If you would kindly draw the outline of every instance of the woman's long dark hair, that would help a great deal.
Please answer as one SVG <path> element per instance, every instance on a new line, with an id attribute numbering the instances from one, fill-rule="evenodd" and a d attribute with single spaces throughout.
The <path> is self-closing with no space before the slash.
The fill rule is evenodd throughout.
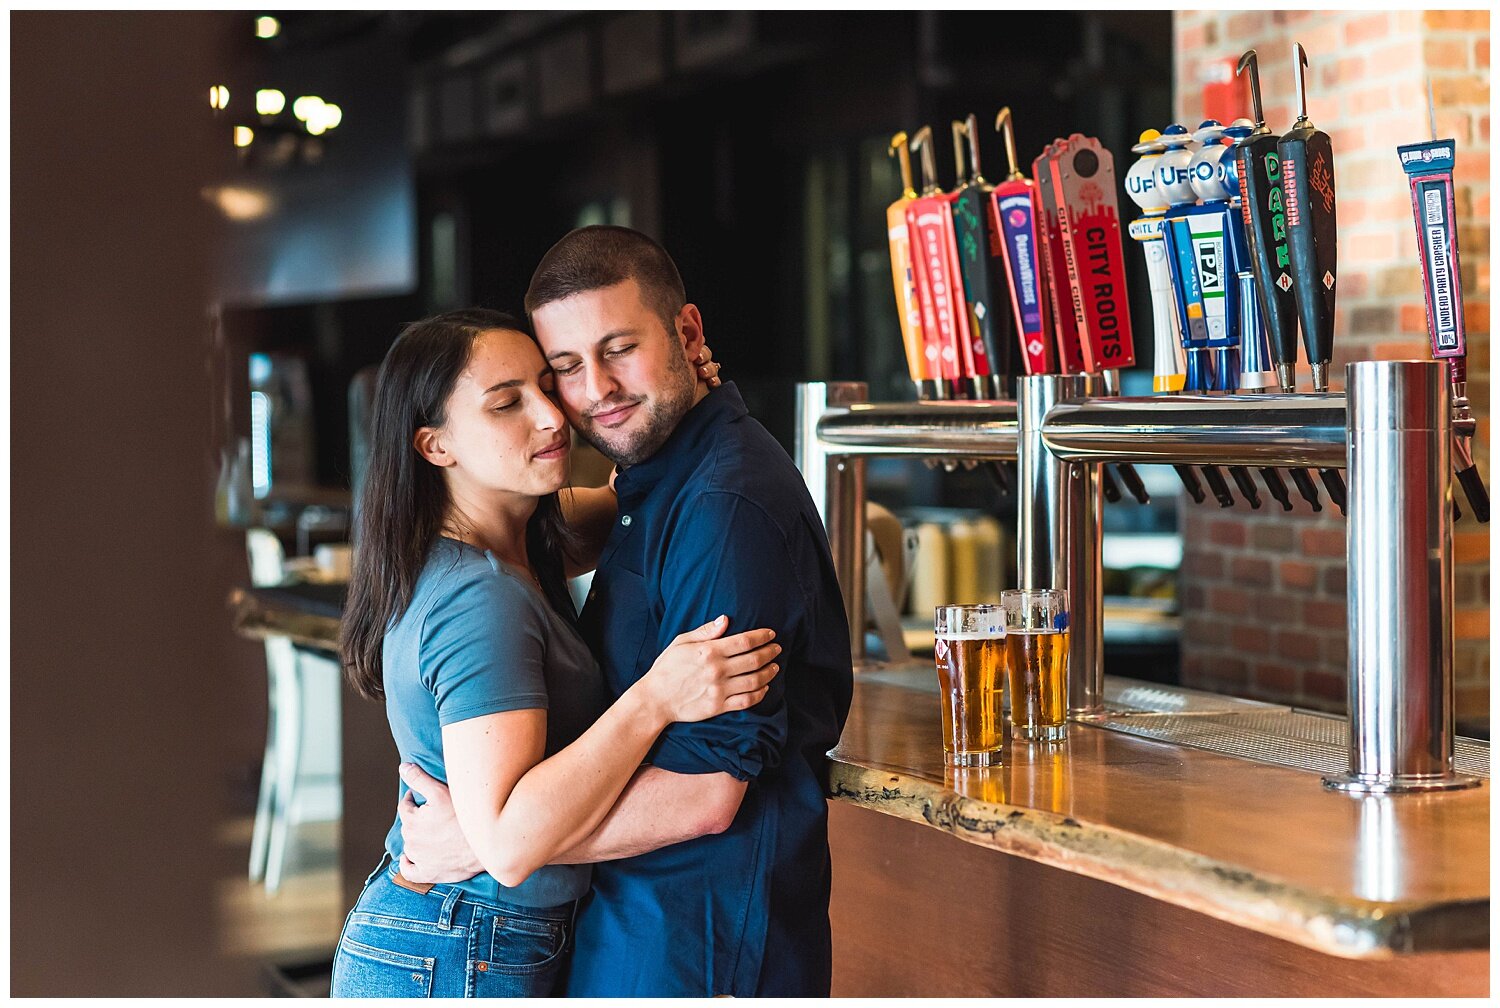
<path id="1" fill-rule="evenodd" d="M 371 412 L 370 455 L 359 502 L 354 539 L 354 564 L 341 626 L 340 651 L 345 671 L 354 689 L 367 699 L 384 699 L 382 653 L 385 633 L 408 607 L 429 552 L 439 538 L 451 501 L 441 470 L 421 457 L 412 443 L 417 429 L 446 423 L 445 403 L 469 360 L 476 337 L 485 330 L 504 329 L 531 335 L 528 325 L 510 314 L 486 309 L 466 309 L 442 314 L 409 324 L 390 348 L 379 369 Z M 564 558 L 576 542 L 563 520 L 556 492 L 541 498 L 527 528 L 528 556 L 553 607 L 573 618 L 564 579 Z"/>

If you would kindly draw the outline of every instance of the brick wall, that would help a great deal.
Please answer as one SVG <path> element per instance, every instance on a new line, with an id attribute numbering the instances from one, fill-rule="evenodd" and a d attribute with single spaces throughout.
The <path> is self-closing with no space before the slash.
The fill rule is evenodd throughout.
<path id="1" fill-rule="evenodd" d="M 1191 129 L 1202 119 L 1201 96 L 1207 65 L 1256 48 L 1267 123 L 1275 132 L 1287 132 L 1296 116 L 1291 44 L 1299 40 L 1308 51 L 1308 116 L 1333 139 L 1339 210 L 1339 288 L 1333 379 L 1341 388 L 1344 363 L 1352 360 L 1429 358 L 1421 282 L 1408 187 L 1394 147 L 1429 138 L 1426 79 L 1431 76 L 1439 136 L 1457 139 L 1455 182 L 1469 355 L 1469 395 L 1480 424 L 1475 456 L 1489 484 L 1489 260 L 1490 168 L 1489 15 L 1487 11 L 1184 11 L 1176 14 L 1176 114 Z M 1296 511 L 1229 509 L 1187 505 L 1182 580 L 1184 680 L 1204 688 L 1334 710 L 1344 708 L 1346 658 L 1344 521 L 1329 503 L 1318 516 L 1293 493 Z M 1456 676 L 1459 719 L 1483 717 L 1489 710 L 1489 538 L 1487 529 L 1467 517 L 1456 525 Z M 1299 367 L 1299 389 L 1311 388 L 1305 364 Z"/>

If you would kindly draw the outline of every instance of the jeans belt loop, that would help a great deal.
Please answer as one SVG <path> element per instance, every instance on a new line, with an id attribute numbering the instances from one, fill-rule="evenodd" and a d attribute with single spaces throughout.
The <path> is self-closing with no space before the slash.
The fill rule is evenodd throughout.
<path id="1" fill-rule="evenodd" d="M 374 871 L 370 873 L 364 881 L 363 886 L 367 887 L 374 880 L 391 864 L 393 859 L 388 851 L 383 854 L 382 859 Z"/>
<path id="2" fill-rule="evenodd" d="M 441 907 L 437 923 L 438 927 L 446 930 L 451 928 L 454 909 L 464 891 L 455 885 L 447 894 Z"/>

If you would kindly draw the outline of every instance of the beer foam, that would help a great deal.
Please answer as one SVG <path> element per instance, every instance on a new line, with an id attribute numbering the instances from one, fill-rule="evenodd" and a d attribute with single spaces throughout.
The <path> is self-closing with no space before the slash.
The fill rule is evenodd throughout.
<path id="1" fill-rule="evenodd" d="M 946 640 L 995 640 L 1002 639 L 1007 631 L 998 628 L 994 631 L 988 632 L 947 632 L 935 634 L 935 638 Z"/>

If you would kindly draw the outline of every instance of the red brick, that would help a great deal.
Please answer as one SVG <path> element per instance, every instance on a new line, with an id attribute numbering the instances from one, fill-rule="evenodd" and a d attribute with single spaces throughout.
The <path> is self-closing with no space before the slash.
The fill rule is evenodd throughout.
<path id="1" fill-rule="evenodd" d="M 1347 45 L 1354 45 L 1386 37 L 1391 33 L 1392 26 L 1389 14 L 1381 13 L 1360 17 L 1346 22 L 1344 29 L 1344 40 Z"/>
<path id="2" fill-rule="evenodd" d="M 1179 28 L 1176 33 L 1176 47 L 1179 52 L 1200 50 L 1206 47 L 1208 27 L 1206 23 L 1197 23 L 1186 27 Z"/>
<path id="3" fill-rule="evenodd" d="M 1361 338 L 1368 338 L 1388 335 L 1396 330 L 1397 311 L 1393 306 L 1379 305 L 1357 307 L 1351 312 L 1347 330 Z"/>
<path id="4" fill-rule="evenodd" d="M 1281 593 L 1265 590 L 1263 591 L 1254 591 L 1251 596 L 1251 608 L 1254 615 L 1262 625 L 1274 625 L 1286 619 L 1288 610 L 1299 603 L 1299 598 L 1294 594 Z"/>
<path id="5" fill-rule="evenodd" d="M 1477 125 L 1478 131 L 1478 140 L 1480 144 L 1487 146 L 1489 142 L 1489 130 L 1490 118 L 1487 114 L 1479 117 Z"/>
<path id="6" fill-rule="evenodd" d="M 1270 28 L 1269 19 L 1266 12 L 1240 12 L 1229 18 L 1226 27 L 1226 34 L 1231 38 L 1242 38 L 1259 37 Z"/>
<path id="7" fill-rule="evenodd" d="M 1461 150 L 1468 149 L 1473 142 L 1472 121 L 1471 114 L 1465 110 L 1437 110 L 1437 135 L 1441 138 L 1453 138 Z"/>
<path id="8" fill-rule="evenodd" d="M 1326 595 L 1341 598 L 1345 597 L 1347 590 L 1347 570 L 1343 563 L 1330 567 L 1323 572 L 1323 580 L 1322 590 Z"/>
<path id="9" fill-rule="evenodd" d="M 1376 272 L 1376 295 L 1383 298 L 1423 298 L 1421 271 L 1413 265 L 1404 265 L 1382 269 Z M 1409 202 L 1405 207 L 1406 213 L 1410 214 Z"/>
<path id="10" fill-rule="evenodd" d="M 1345 297 L 1362 297 L 1366 295 L 1370 286 L 1369 275 L 1362 271 L 1354 271 L 1340 277 L 1338 283 L 1341 290 L 1341 295 Z M 1342 208 L 1340 208 L 1340 215 L 1342 218 Z"/>
<path id="11" fill-rule="evenodd" d="M 1231 580 L 1237 585 L 1268 586 L 1272 584 L 1272 566 L 1270 561 L 1256 557 L 1242 557 L 1232 558 L 1230 565 Z"/>
<path id="12" fill-rule="evenodd" d="M 1236 548 L 1243 548 L 1247 542 L 1247 532 L 1243 523 L 1233 520 L 1214 521 L 1210 526 L 1209 535 L 1210 541 L 1216 544 Z"/>
<path id="13" fill-rule="evenodd" d="M 1225 571 L 1224 557 L 1216 552 L 1211 553 L 1189 548 L 1183 562 L 1183 569 L 1189 576 L 1209 580 L 1218 580 L 1223 578 Z"/>
<path id="14" fill-rule="evenodd" d="M 1277 520 L 1270 522 L 1257 522 L 1252 533 L 1252 543 L 1256 549 L 1282 553 L 1290 551 L 1293 547 L 1295 539 L 1295 531 L 1279 519 L 1285 513 L 1278 508 L 1273 514 Z M 1269 498 L 1269 493 L 1262 488 L 1262 498 Z"/>
<path id="15" fill-rule="evenodd" d="M 1303 675 L 1303 696 L 1314 697 L 1343 704 L 1347 704 L 1347 673 L 1341 670 L 1338 674 L 1322 671 L 1309 671 Z"/>
<path id="16" fill-rule="evenodd" d="M 1345 633 L 1339 633 L 1325 639 L 1323 647 L 1324 657 L 1324 665 L 1331 669 L 1347 669 L 1348 663 L 1348 641 Z"/>
<path id="17" fill-rule="evenodd" d="M 1433 79 L 1432 85 L 1434 102 L 1440 107 L 1469 106 L 1487 106 L 1489 101 L 1489 88 L 1485 76 L 1466 73 L 1460 75 L 1437 77 Z"/>
<path id="18" fill-rule="evenodd" d="M 1465 70 L 1469 68 L 1470 47 L 1467 40 L 1461 36 L 1429 37 L 1423 41 L 1423 58 L 1428 69 L 1455 70 Z"/>
<path id="19" fill-rule="evenodd" d="M 1271 649 L 1271 641 L 1266 631 L 1257 626 L 1241 625 L 1235 625 L 1230 631 L 1230 640 L 1234 650 L 1242 655 L 1260 655 L 1269 654 Z"/>
<path id="20" fill-rule="evenodd" d="M 1418 334 L 1426 334 L 1428 327 L 1426 310 L 1424 305 L 1412 304 L 1408 303 L 1401 306 L 1400 311 L 1400 329 L 1401 333 Z"/>
<path id="21" fill-rule="evenodd" d="M 1424 358 L 1427 344 L 1414 340 L 1390 341 L 1377 343 L 1370 347 L 1365 359 L 1378 360 L 1408 360 Z"/>
<path id="22" fill-rule="evenodd" d="M 1488 12 L 1477 10 L 1425 10 L 1423 21 L 1425 27 L 1431 30 L 1488 31 L 1490 21 Z"/>
<path id="23" fill-rule="evenodd" d="M 1195 584 L 1185 585 L 1181 590 L 1181 602 L 1184 610 L 1192 610 L 1201 609 L 1206 606 L 1206 592 L 1202 586 Z"/>
<path id="24" fill-rule="evenodd" d="M 1301 561 L 1287 560 L 1280 563 L 1280 573 L 1281 583 L 1284 588 L 1307 589 L 1313 588 L 1317 582 L 1317 568 L 1312 564 Z"/>
<path id="25" fill-rule="evenodd" d="M 1490 613 L 1487 608 L 1477 610 L 1460 610 L 1454 613 L 1454 638 L 1468 640 L 1487 639 L 1490 635 Z"/>
<path id="26" fill-rule="evenodd" d="M 1481 70 L 1485 70 L 1489 68 L 1489 49 L 1490 47 L 1489 38 L 1484 38 L 1475 43 L 1474 52 L 1475 67 Z"/>
<path id="27" fill-rule="evenodd" d="M 1302 613 L 1303 623 L 1306 627 L 1335 630 L 1343 630 L 1347 628 L 1347 606 L 1341 603 L 1310 600 L 1303 604 Z"/>
<path id="28" fill-rule="evenodd" d="M 1320 661 L 1321 651 L 1319 638 L 1311 634 L 1298 631 L 1282 630 L 1277 633 L 1276 654 L 1284 658 L 1312 662 Z"/>
<path id="29" fill-rule="evenodd" d="M 1478 301 L 1466 299 L 1464 305 L 1465 326 L 1470 333 L 1489 333 L 1489 326 L 1490 304 L 1486 301 Z"/>
<path id="30" fill-rule="evenodd" d="M 1457 532 L 1454 537 L 1453 560 L 1458 564 L 1479 562 L 1489 558 L 1489 533 L 1485 531 Z"/>
<path id="31" fill-rule="evenodd" d="M 1264 696 L 1283 698 L 1294 698 L 1298 692 L 1298 675 L 1296 671 L 1284 665 L 1272 663 L 1259 663 L 1254 668 L 1254 683 L 1258 691 Z"/>
<path id="32" fill-rule="evenodd" d="M 1302 546 L 1304 555 L 1318 557 L 1344 557 L 1346 550 L 1345 530 L 1341 527 L 1334 528 L 1324 527 L 1314 527 L 1302 529 Z"/>
<path id="33" fill-rule="evenodd" d="M 1236 617 L 1246 614 L 1249 610 L 1250 602 L 1249 595 L 1244 591 L 1237 588 L 1227 587 L 1213 587 L 1208 594 L 1208 608 L 1216 613 Z"/>
<path id="34" fill-rule="evenodd" d="M 1461 257 L 1473 257 L 1486 255 L 1489 247 L 1489 229 L 1488 225 L 1471 224 L 1459 226 L 1459 251 Z"/>

